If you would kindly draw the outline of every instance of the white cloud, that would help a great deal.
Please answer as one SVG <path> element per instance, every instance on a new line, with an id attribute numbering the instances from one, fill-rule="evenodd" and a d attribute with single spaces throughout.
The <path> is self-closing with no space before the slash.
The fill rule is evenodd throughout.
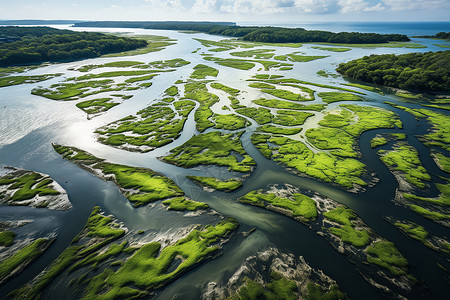
<path id="1" fill-rule="evenodd" d="M 450 1 L 446 0 L 382 0 L 383 3 L 393 11 L 408 10 L 427 10 L 436 9 L 441 10 L 450 9 Z"/>
<path id="2" fill-rule="evenodd" d="M 339 0 L 338 3 L 341 8 L 341 13 L 363 12 L 376 11 L 381 11 L 385 9 L 385 8 L 381 2 L 375 3 L 372 4 L 370 1 L 360 0 Z"/>

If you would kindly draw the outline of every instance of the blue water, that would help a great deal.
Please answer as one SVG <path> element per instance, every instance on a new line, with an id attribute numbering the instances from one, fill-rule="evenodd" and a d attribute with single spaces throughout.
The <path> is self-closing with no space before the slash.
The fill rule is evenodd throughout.
<path id="1" fill-rule="evenodd" d="M 303 28 L 309 30 L 321 30 L 335 32 L 367 32 L 385 34 L 394 33 L 405 34 L 409 36 L 422 35 L 433 35 L 441 31 L 450 32 L 450 22 L 319 22 L 315 23 L 311 22 L 285 23 L 281 22 L 277 23 L 259 23 L 241 22 L 237 25 L 250 26 L 275 26 L 293 28 Z"/>

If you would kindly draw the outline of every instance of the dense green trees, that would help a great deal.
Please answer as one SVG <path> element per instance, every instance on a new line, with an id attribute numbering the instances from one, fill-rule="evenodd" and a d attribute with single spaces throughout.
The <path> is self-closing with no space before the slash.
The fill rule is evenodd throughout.
<path id="1" fill-rule="evenodd" d="M 418 38 L 427 38 L 444 39 L 450 39 L 450 32 L 440 32 L 438 33 L 433 36 L 415 36 Z"/>
<path id="2" fill-rule="evenodd" d="M 47 27 L 11 27 L 0 27 L 0 66 L 2 67 L 14 65 L 29 64 L 51 61 L 75 60 L 95 57 L 109 53 L 133 50 L 147 45 L 146 41 L 91 32 L 76 32 L 68 30 L 63 30 Z"/>
<path id="3" fill-rule="evenodd" d="M 196 22 L 128 22 L 112 21 L 104 22 L 100 21 L 98 22 L 89 22 L 77 23 L 73 26 L 84 27 L 110 27 L 133 28 L 161 29 L 170 30 L 192 30 L 214 34 L 241 38 L 246 41 L 258 42 L 281 43 L 294 42 L 292 43 L 307 42 L 351 43 L 354 44 L 377 43 L 385 43 L 389 41 L 410 41 L 406 35 L 394 34 L 386 34 L 347 32 L 336 33 L 316 30 L 310 31 L 300 28 L 264 27 L 250 27 L 238 26 L 228 23 Z"/>
<path id="4" fill-rule="evenodd" d="M 413 53 L 398 55 L 391 54 L 366 56 L 349 62 L 340 64 L 337 71 L 344 75 L 360 80 L 377 84 L 400 88 L 415 91 L 450 91 L 450 51 L 441 51 L 439 52 Z"/>

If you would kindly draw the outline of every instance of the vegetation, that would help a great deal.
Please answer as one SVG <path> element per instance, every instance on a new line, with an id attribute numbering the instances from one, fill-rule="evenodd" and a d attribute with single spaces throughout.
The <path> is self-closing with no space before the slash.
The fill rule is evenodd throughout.
<path id="1" fill-rule="evenodd" d="M 23 84 L 35 83 L 47 80 L 62 75 L 60 74 L 46 74 L 48 75 L 43 75 L 23 76 L 19 76 L 1 77 L 0 80 L 0 88 L 3 87 L 16 85 Z"/>
<path id="2" fill-rule="evenodd" d="M 376 87 L 363 84 L 351 83 L 346 83 L 348 84 L 343 84 L 345 85 L 355 87 L 369 91 L 378 93 L 383 95 L 384 94 L 381 89 L 380 89 Z"/>
<path id="3" fill-rule="evenodd" d="M 214 127 L 218 129 L 231 130 L 235 130 L 245 128 L 249 123 L 246 119 L 238 115 L 234 114 L 220 115 L 222 114 L 214 114 L 212 118 L 212 119 L 215 123 Z"/>
<path id="4" fill-rule="evenodd" d="M 89 261 L 99 263 L 99 250 L 108 244 L 117 239 L 125 234 L 125 230 L 117 228 L 118 224 L 112 218 L 102 215 L 99 206 L 94 208 L 84 228 L 72 242 L 72 244 L 62 252 L 56 260 L 47 268 L 45 273 L 35 279 L 23 287 L 12 292 L 9 296 L 18 299 L 34 299 L 39 298 L 42 291 L 50 284 L 52 280 L 70 266 L 75 264 L 84 265 Z M 102 259 L 106 259 L 108 256 L 103 255 Z"/>
<path id="5" fill-rule="evenodd" d="M 330 154 L 346 157 L 358 157 L 356 150 L 357 140 L 362 132 L 373 129 L 382 128 L 393 128 L 394 126 L 401 127 L 401 122 L 396 114 L 390 111 L 373 107 L 350 105 L 340 105 L 345 109 L 338 111 L 329 112 L 318 124 L 322 127 L 310 129 L 305 132 L 309 142 L 319 149 L 330 150 Z"/>
<path id="6" fill-rule="evenodd" d="M 337 285 L 332 285 L 329 291 L 323 291 L 323 289 L 318 285 L 314 283 L 310 282 L 307 285 L 308 295 L 307 299 L 310 300 L 333 300 L 344 299 L 346 298 L 345 294 L 341 291 L 339 289 Z"/>
<path id="7" fill-rule="evenodd" d="M 432 36 L 414 36 L 417 38 L 426 38 L 443 39 L 450 39 L 450 32 L 439 32 Z"/>
<path id="8" fill-rule="evenodd" d="M 277 114 L 273 120 L 273 123 L 280 125 L 287 126 L 296 126 L 303 125 L 307 118 L 308 118 L 314 115 L 313 113 L 284 110 L 279 110 L 278 109 Z"/>
<path id="9" fill-rule="evenodd" d="M 190 78 L 195 79 L 203 79 L 207 77 L 208 76 L 217 77 L 219 71 L 217 69 L 201 64 L 198 65 L 194 67 L 194 71 L 191 75 Z"/>
<path id="10" fill-rule="evenodd" d="M 261 99 L 253 100 L 252 102 L 261 106 L 262 106 L 279 109 L 301 110 L 305 110 L 320 111 L 324 109 L 325 105 L 318 104 L 310 105 L 307 106 L 302 104 L 286 101 L 274 99 L 265 99 Z"/>
<path id="11" fill-rule="evenodd" d="M 326 56 L 312 56 L 300 55 L 296 53 L 290 53 L 292 54 L 281 55 L 275 56 L 274 59 L 283 61 L 300 62 L 307 62 L 323 58 L 328 57 Z"/>
<path id="12" fill-rule="evenodd" d="M 441 51 L 439 52 L 413 53 L 398 55 L 391 54 L 366 56 L 349 62 L 340 64 L 336 71 L 358 80 L 409 90 L 418 91 L 450 91 L 450 51 Z"/>
<path id="13" fill-rule="evenodd" d="M 211 87 L 215 89 L 219 89 L 224 91 L 232 96 L 236 97 L 241 92 L 237 89 L 235 89 L 224 85 L 220 83 L 214 82 L 215 83 L 211 83 Z"/>
<path id="14" fill-rule="evenodd" d="M 242 70 L 249 70 L 255 67 L 254 63 L 249 61 L 237 59 L 225 59 L 213 57 L 204 57 L 204 59 L 209 61 L 213 61 L 218 64 L 224 66 Z"/>
<path id="15" fill-rule="evenodd" d="M 434 250 L 439 251 L 446 253 L 450 253 L 450 244 L 445 239 L 439 238 L 432 236 L 426 231 L 424 227 L 412 222 L 406 221 L 396 221 L 394 225 L 402 231 L 406 235 L 420 242 L 424 245 Z"/>
<path id="16" fill-rule="evenodd" d="M 341 101 L 361 101 L 364 99 L 360 96 L 349 93 L 331 92 L 323 92 L 318 94 L 318 96 L 322 98 L 322 101 L 326 102 L 328 104 Z"/>
<path id="17" fill-rule="evenodd" d="M 33 198 L 38 195 L 40 196 L 57 195 L 61 193 L 52 187 L 53 180 L 48 177 L 32 171 L 27 171 L 19 170 L 8 174 L 0 178 L 0 190 L 3 190 L 2 196 L 0 196 L 0 202 L 10 205 L 25 205 L 30 204 L 28 200 Z M 45 205 L 45 203 L 41 205 Z"/>
<path id="18" fill-rule="evenodd" d="M 208 165 L 227 166 L 230 171 L 243 172 L 250 172 L 255 163 L 253 159 L 247 155 L 239 139 L 242 133 L 236 134 L 222 134 L 219 132 L 209 132 L 204 134 L 200 134 L 193 137 L 183 145 L 171 150 L 171 154 L 163 158 L 164 161 L 170 163 L 186 168 L 190 168 L 200 165 Z M 245 157 L 242 161 L 238 161 L 238 159 L 234 154 L 234 152 Z"/>
<path id="19" fill-rule="evenodd" d="M 263 108 L 248 107 L 245 107 L 234 110 L 238 113 L 246 116 L 253 119 L 259 124 L 265 124 L 271 122 L 273 115 L 271 114 L 269 109 Z"/>
<path id="20" fill-rule="evenodd" d="M 0 246 L 4 247 L 8 247 L 12 245 L 14 241 L 14 239 L 16 235 L 13 231 L 0 231 Z"/>
<path id="21" fill-rule="evenodd" d="M 274 53 L 272 53 L 276 50 L 268 49 L 257 49 L 253 50 L 250 50 L 238 52 L 231 52 L 230 55 L 240 57 L 248 57 L 256 59 L 271 59 L 274 55 Z"/>
<path id="22" fill-rule="evenodd" d="M 316 49 L 328 51 L 337 52 L 344 52 L 352 50 L 350 49 L 352 48 L 332 47 L 325 47 L 317 46 L 313 46 L 310 48 Z"/>
<path id="23" fill-rule="evenodd" d="M 277 126 L 269 125 L 263 125 L 257 129 L 257 131 L 262 132 L 270 133 L 278 135 L 291 135 L 298 134 L 300 131 L 301 133 L 302 128 L 286 128 Z"/>
<path id="24" fill-rule="evenodd" d="M 212 177 L 192 176 L 186 176 L 195 183 L 201 185 L 199 186 L 204 186 L 215 189 L 220 191 L 231 192 L 237 189 L 242 186 L 242 181 L 236 179 L 220 180 L 216 178 Z"/>
<path id="25" fill-rule="evenodd" d="M 167 206 L 169 210 L 186 211 L 193 211 L 197 210 L 206 209 L 210 207 L 205 203 L 200 202 L 189 199 L 185 197 L 176 197 L 178 198 L 174 198 L 163 201 L 162 204 Z"/>
<path id="26" fill-rule="evenodd" d="M 53 240 L 45 239 L 37 239 L 28 245 L 22 248 L 10 257 L 0 262 L 0 282 L 3 282 L 13 275 L 19 270 L 23 268 L 35 260 L 49 247 Z"/>
<path id="27" fill-rule="evenodd" d="M 248 193 L 239 199 L 239 201 L 248 204 L 261 207 L 265 207 L 268 209 L 272 209 L 287 215 L 298 219 L 304 222 L 314 221 L 317 217 L 317 213 L 316 202 L 312 199 L 304 195 L 300 194 L 294 194 L 289 198 L 279 197 L 272 193 L 265 193 L 261 190 L 257 190 Z M 282 209 L 281 211 L 273 208 L 273 207 Z"/>
<path id="28" fill-rule="evenodd" d="M 436 151 L 431 154 L 437 163 L 438 167 L 442 170 L 448 173 L 450 173 L 450 157 L 448 157 L 445 155 L 439 152 Z"/>
<path id="29" fill-rule="evenodd" d="M 392 242 L 386 241 L 379 241 L 365 249 L 368 254 L 367 259 L 369 263 L 375 264 L 390 271 L 394 275 L 402 275 L 406 274 L 408 263 Z"/>
<path id="30" fill-rule="evenodd" d="M 403 143 L 404 144 L 397 144 L 395 148 L 389 151 L 383 150 L 378 151 L 378 153 L 381 157 L 381 160 L 392 170 L 400 173 L 404 177 L 407 182 L 419 188 L 424 188 L 426 185 L 424 181 L 430 181 L 431 177 L 421 163 L 418 153 L 414 148 Z"/>
<path id="31" fill-rule="evenodd" d="M 101 55 L 110 53 L 137 49 L 146 46 L 147 42 L 142 40 L 120 37 L 94 32 L 76 32 L 68 30 L 63 30 L 47 27 L 20 27 L 9 26 L 0 28 L 0 36 L 14 37 L 14 41 L 1 43 L 0 48 L 0 66 L 7 66 L 27 64 L 34 64 L 49 61 L 53 62 L 58 61 L 76 60 L 97 57 Z"/>
<path id="32" fill-rule="evenodd" d="M 169 143 L 178 138 L 183 128 L 188 115 L 192 111 L 195 106 L 194 102 L 187 100 L 174 102 L 175 112 L 170 106 L 164 106 L 160 103 L 154 104 L 138 112 L 136 116 L 129 116 L 117 121 L 104 126 L 95 131 L 100 135 L 98 139 L 101 143 L 121 148 L 137 151 L 146 152 Z M 181 119 L 176 115 L 182 115 Z"/>
<path id="33" fill-rule="evenodd" d="M 257 134 L 252 134 L 252 141 L 261 152 L 265 156 L 283 164 L 289 167 L 293 168 L 299 172 L 326 182 L 334 183 L 349 189 L 355 186 L 365 186 L 367 183 L 360 178 L 365 172 L 365 165 L 354 159 L 337 157 L 323 152 L 315 153 L 306 146 L 303 142 L 290 139 L 286 137 L 271 137 L 267 135 Z"/>
<path id="34" fill-rule="evenodd" d="M 371 140 L 371 148 L 376 148 L 376 147 L 384 145 L 388 143 L 388 140 L 386 138 L 379 136 L 381 137 L 376 137 Z"/>
<path id="35" fill-rule="evenodd" d="M 331 233 L 338 236 L 343 242 L 352 244 L 353 246 L 360 247 L 366 246 L 370 243 L 371 239 L 368 231 L 364 229 L 360 230 L 355 229 L 355 226 L 352 222 L 352 220 L 357 219 L 357 214 L 352 210 L 347 208 L 340 206 L 335 209 L 324 213 L 323 215 L 328 219 L 340 225 L 336 227 L 332 227 L 328 228 Z"/>
<path id="36" fill-rule="evenodd" d="M 125 197 L 136 206 L 143 205 L 152 202 L 169 198 L 180 196 L 184 194 L 180 188 L 170 179 L 149 169 L 128 166 L 109 163 L 95 157 L 88 153 L 76 148 L 57 145 L 53 145 L 55 151 L 67 159 L 89 170 L 96 175 L 100 172 L 100 176 L 108 180 L 114 181 L 120 188 Z"/>
<path id="37" fill-rule="evenodd" d="M 212 255 L 220 249 L 216 242 L 224 239 L 238 227 L 238 223 L 235 219 L 229 218 L 218 223 L 214 226 L 208 226 L 203 230 L 196 229 L 190 232 L 188 236 L 179 240 L 174 244 L 161 249 L 161 244 L 157 242 L 152 242 L 143 246 L 137 251 L 115 272 L 108 268 L 101 273 L 90 280 L 83 299 L 117 299 L 133 297 L 141 297 L 148 294 L 147 291 L 156 289 L 175 279 Z M 181 258 L 179 265 L 175 262 Z"/>
<path id="38" fill-rule="evenodd" d="M 384 43 L 390 41 L 410 41 L 406 35 L 392 34 L 361 33 L 351 32 L 353 33 L 344 32 L 336 33 L 324 31 L 312 30 L 306 30 L 302 28 L 264 27 L 237 26 L 234 24 L 221 24 L 205 22 L 137 22 L 97 21 L 99 22 L 86 22 L 74 24 L 75 26 L 92 27 L 113 27 L 136 28 L 161 29 L 172 30 L 190 30 L 225 36 L 238 37 L 245 41 L 271 43 L 291 43 L 314 42 L 349 43 L 361 44 L 368 43 Z"/>
<path id="39" fill-rule="evenodd" d="M 139 38 L 139 40 L 143 40 L 147 43 L 145 47 L 140 48 L 133 50 L 129 50 L 121 52 L 103 55 L 103 57 L 112 57 L 131 56 L 145 54 L 153 52 L 157 52 L 162 50 L 171 45 L 175 44 L 176 40 L 174 40 L 164 36 L 148 35 L 139 35 L 135 36 L 132 36 L 132 38 Z"/>
<path id="40" fill-rule="evenodd" d="M 436 198 L 429 198 L 421 197 L 406 193 L 403 193 L 403 197 L 408 200 L 411 201 L 418 202 L 422 202 L 436 205 L 444 207 L 446 206 L 450 206 L 450 185 L 448 184 L 443 184 L 435 183 L 436 187 L 437 187 L 441 194 Z"/>
<path id="41" fill-rule="evenodd" d="M 76 106 L 81 109 L 85 112 L 89 114 L 96 114 L 107 111 L 108 110 L 117 105 L 119 105 L 119 103 L 112 102 L 110 101 L 114 98 L 101 98 L 97 99 L 89 100 L 77 103 Z"/>

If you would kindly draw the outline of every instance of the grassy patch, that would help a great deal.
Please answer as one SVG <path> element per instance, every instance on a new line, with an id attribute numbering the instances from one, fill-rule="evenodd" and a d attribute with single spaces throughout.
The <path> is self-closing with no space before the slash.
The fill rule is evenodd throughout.
<path id="1" fill-rule="evenodd" d="M 241 92 L 237 89 L 235 89 L 227 86 L 220 83 L 214 82 L 215 83 L 211 83 L 211 87 L 215 89 L 219 89 L 224 91 L 232 96 L 236 97 Z"/>
<path id="2" fill-rule="evenodd" d="M 233 219 L 229 218 L 218 223 L 214 226 L 208 226 L 203 230 L 194 230 L 187 236 L 179 240 L 174 244 L 168 246 L 161 250 L 161 244 L 154 242 L 145 245 L 137 251 L 115 272 L 110 269 L 106 269 L 100 274 L 91 279 L 83 299 L 109 299 L 135 297 L 140 297 L 146 295 L 148 290 L 153 290 L 165 285 L 189 270 L 194 266 L 202 262 L 215 253 L 220 249 L 216 242 L 225 238 L 238 227 L 238 222 Z M 179 264 L 175 265 L 175 269 L 168 269 L 178 260 L 182 260 Z"/>
<path id="3" fill-rule="evenodd" d="M 423 243 L 425 242 L 428 236 L 428 233 L 423 226 L 421 226 L 412 222 L 396 222 L 394 225 L 399 228 L 403 232 L 412 238 L 417 240 Z"/>
<path id="4" fill-rule="evenodd" d="M 78 267 L 89 263 L 98 264 L 102 259 L 106 259 L 112 255 L 111 251 L 116 251 L 112 245 L 109 250 L 109 255 L 101 254 L 100 256 L 99 250 L 113 241 L 124 235 L 125 230 L 117 228 L 118 224 L 112 218 L 102 215 L 99 206 L 94 208 L 84 228 L 72 242 L 72 244 L 61 253 L 58 257 L 46 270 L 43 274 L 27 284 L 23 287 L 12 292 L 9 296 L 19 299 L 34 299 L 39 298 L 42 291 L 50 284 L 52 280 L 72 265 L 76 266 L 73 270 Z"/>
<path id="5" fill-rule="evenodd" d="M 276 99 L 265 99 L 261 99 L 253 100 L 252 102 L 261 106 L 262 106 L 279 109 L 303 110 L 307 110 L 320 111 L 324 109 L 326 105 L 319 104 L 309 105 L 307 106 L 302 104 L 285 101 Z"/>
<path id="6" fill-rule="evenodd" d="M 338 286 L 336 285 L 331 286 L 330 290 L 329 291 L 325 291 L 318 285 L 310 281 L 307 285 L 308 295 L 306 299 L 311 300 L 332 300 L 345 299 L 346 295 L 341 291 L 340 291 Z"/>
<path id="7" fill-rule="evenodd" d="M 182 196 L 184 194 L 180 188 L 170 179 L 160 174 L 149 169 L 128 166 L 109 163 L 103 161 L 83 151 L 76 148 L 54 145 L 54 149 L 65 158 L 86 168 L 93 168 L 92 172 L 101 172 L 105 179 L 112 180 L 120 187 L 123 194 L 136 206 L 143 205 L 152 202 L 178 196 Z"/>
<path id="8" fill-rule="evenodd" d="M 301 133 L 302 128 L 287 128 L 271 125 L 263 125 L 257 129 L 257 131 L 262 132 L 275 134 L 282 135 L 291 135 L 298 134 L 300 131 Z"/>
<path id="9" fill-rule="evenodd" d="M 362 89 L 369 91 L 378 93 L 384 95 L 384 94 L 381 89 L 378 88 L 373 86 L 362 84 L 350 83 L 346 83 L 348 84 L 344 84 L 344 85 L 356 87 Z"/>
<path id="10" fill-rule="evenodd" d="M 5 186 L 5 192 L 10 192 L 10 197 L 2 198 L 1 201 L 10 205 L 24 205 L 16 202 L 32 199 L 37 195 L 41 196 L 52 195 L 58 195 L 61 193 L 52 187 L 53 180 L 48 177 L 44 177 L 38 173 L 31 171 L 15 171 L 0 178 L 0 186 Z"/>
<path id="11" fill-rule="evenodd" d="M 244 129 L 249 123 L 246 119 L 238 115 L 234 114 L 220 115 L 222 114 L 217 114 L 213 115 L 212 119 L 215 123 L 215 128 L 219 129 L 230 130 Z"/>
<path id="12" fill-rule="evenodd" d="M 1 77 L 0 80 L 0 88 L 3 87 L 11 86 L 15 85 L 24 84 L 35 83 L 47 80 L 62 75 L 60 74 L 49 74 L 45 75 L 24 76 L 19 76 Z"/>
<path id="13" fill-rule="evenodd" d="M 287 126 L 298 126 L 304 124 L 307 118 L 308 118 L 314 115 L 313 113 L 284 110 L 279 110 L 278 109 L 277 114 L 273 120 L 273 123 L 280 125 Z"/>
<path id="14" fill-rule="evenodd" d="M 270 208 L 270 206 L 281 208 L 287 212 L 280 211 L 285 214 L 289 216 L 290 214 L 294 217 L 298 217 L 302 221 L 307 222 L 315 220 L 317 217 L 317 211 L 316 204 L 314 200 L 304 195 L 300 194 L 294 194 L 289 198 L 279 197 L 272 193 L 265 193 L 261 190 L 257 190 L 248 193 L 239 199 L 240 202 L 256 206 Z"/>
<path id="15" fill-rule="evenodd" d="M 200 202 L 189 199 L 185 197 L 176 197 L 178 198 L 174 198 L 163 201 L 162 204 L 167 206 L 169 210 L 186 211 L 193 211 L 197 210 L 206 209 L 210 207 L 205 203 Z"/>
<path id="16" fill-rule="evenodd" d="M 119 105 L 119 103 L 111 102 L 112 98 L 101 98 L 97 99 L 89 100 L 77 103 L 76 106 L 85 112 L 89 114 L 96 114 L 107 111 L 108 110 L 117 105 Z"/>
<path id="17" fill-rule="evenodd" d="M 450 220 L 450 214 L 440 213 L 441 212 L 432 211 L 421 206 L 415 205 L 409 205 L 408 207 L 414 211 L 415 212 L 425 217 L 434 221 L 445 221 Z"/>
<path id="18" fill-rule="evenodd" d="M 394 275 L 405 275 L 407 270 L 408 262 L 397 249 L 393 243 L 388 241 L 378 241 L 366 249 L 367 255 L 368 253 L 367 260 L 370 263 L 375 264 L 390 271 Z"/>
<path id="19" fill-rule="evenodd" d="M 246 116 L 253 119 L 259 124 L 266 124 L 272 121 L 273 115 L 271 114 L 269 109 L 264 108 L 244 107 L 246 108 L 241 108 L 234 110 L 238 113 Z"/>
<path id="20" fill-rule="evenodd" d="M 334 47 L 323 47 L 317 46 L 313 46 L 310 48 L 321 50 L 335 52 L 344 52 L 349 51 L 352 49 L 350 48 Z"/>
<path id="21" fill-rule="evenodd" d="M 360 178 L 365 172 L 365 165 L 354 159 L 337 157 L 326 153 L 315 153 L 311 150 L 303 143 L 299 141 L 295 141 L 286 137 L 271 137 L 266 135 L 256 134 L 252 134 L 252 141 L 255 145 L 265 156 L 283 164 L 311 177 L 327 182 L 338 184 L 346 188 L 351 188 L 355 185 L 364 186 L 367 184 Z"/>
<path id="22" fill-rule="evenodd" d="M 419 188 L 424 188 L 426 185 L 424 181 L 430 181 L 431 177 L 430 176 L 422 165 L 418 153 L 414 148 L 403 143 L 404 144 L 397 144 L 395 148 L 389 151 L 383 150 L 378 151 L 378 153 L 381 157 L 381 160 L 392 170 L 400 173 L 405 179 L 409 183 Z"/>
<path id="23" fill-rule="evenodd" d="M 116 68 L 124 68 L 131 67 L 144 64 L 143 62 L 133 61 L 115 61 L 113 62 L 107 63 L 99 65 L 85 65 L 77 69 L 77 71 L 82 72 L 88 72 L 98 68 L 103 68 L 107 67 Z"/>
<path id="24" fill-rule="evenodd" d="M 11 246 L 13 244 L 16 234 L 12 231 L 0 231 L 0 246 L 7 247 Z"/>
<path id="25" fill-rule="evenodd" d="M 170 163 L 186 168 L 190 168 L 200 165 L 210 165 L 227 166 L 230 171 L 243 172 L 250 172 L 255 163 L 246 153 L 239 138 L 241 134 L 222 134 L 219 132 L 209 132 L 209 133 L 197 135 L 193 137 L 187 142 L 181 146 L 171 150 L 171 154 L 163 158 L 164 161 Z M 241 162 L 231 153 L 237 153 L 245 157 Z"/>
<path id="26" fill-rule="evenodd" d="M 187 178 L 200 185 L 200 186 L 204 186 L 212 188 L 216 190 L 218 190 L 222 191 L 229 192 L 233 191 L 242 186 L 242 181 L 236 179 L 222 180 L 212 177 L 191 176 L 187 176 Z"/>
<path id="27" fill-rule="evenodd" d="M 48 247 L 51 244 L 52 240 L 46 239 L 37 239 L 30 244 L 21 249 L 14 254 L 10 257 L 4 260 L 0 264 L 0 283 L 6 279 L 15 271 L 27 265 L 38 258 Z"/>
<path id="28" fill-rule="evenodd" d="M 102 56 L 105 57 L 113 57 L 130 56 L 143 54 L 160 51 L 164 49 L 168 46 L 175 44 L 176 40 L 171 39 L 167 37 L 162 36 L 150 35 L 137 35 L 132 37 L 147 40 L 147 46 L 139 49 L 117 53 L 113 53 Z"/>
<path id="29" fill-rule="evenodd" d="M 384 145 L 388 143 L 388 140 L 386 138 L 382 137 L 376 137 L 371 140 L 371 148 L 376 148 L 376 147 Z"/>
<path id="30" fill-rule="evenodd" d="M 437 164 L 440 169 L 448 173 L 450 173 L 450 157 L 448 157 L 445 155 L 439 152 L 433 152 L 432 155 L 435 160 L 436 162 L 437 160 Z"/>
<path id="31" fill-rule="evenodd" d="M 322 98 L 322 101 L 326 102 L 327 104 L 342 101 L 361 101 L 364 99 L 360 96 L 349 93 L 331 92 L 323 92 L 318 94 L 318 96 Z"/>
<path id="32" fill-rule="evenodd" d="M 124 147 L 131 150 L 143 152 L 149 151 L 155 148 L 163 146 L 178 138 L 183 128 L 188 115 L 195 108 L 195 103 L 188 100 L 174 102 L 175 112 L 170 107 L 161 105 L 161 103 L 154 104 L 138 112 L 136 116 L 129 116 L 104 126 L 96 130 L 99 135 L 98 140 L 102 143 L 120 148 Z M 183 117 L 178 118 L 176 112 Z"/>
<path id="33" fill-rule="evenodd" d="M 248 57 L 256 59 L 270 59 L 276 54 L 272 53 L 276 50 L 268 49 L 254 49 L 256 50 L 251 50 L 236 52 L 231 52 L 230 55 L 240 57 Z"/>
<path id="34" fill-rule="evenodd" d="M 331 233 L 338 236 L 343 242 L 352 244 L 354 246 L 358 247 L 362 247 L 367 245 L 371 242 L 370 236 L 368 231 L 364 230 L 356 230 L 352 220 L 357 219 L 357 215 L 353 210 L 340 206 L 335 209 L 324 213 L 323 215 L 328 219 L 341 225 L 337 227 L 332 227 L 328 229 Z"/>
<path id="35" fill-rule="evenodd" d="M 281 55 L 275 56 L 274 59 L 283 61 L 300 62 L 307 62 L 323 58 L 328 57 L 326 56 L 312 56 L 300 55 L 296 53 L 290 53 L 292 54 Z"/>
<path id="36" fill-rule="evenodd" d="M 209 61 L 213 61 L 219 65 L 233 68 L 241 70 L 249 70 L 255 67 L 255 64 L 251 62 L 243 60 L 235 59 L 226 59 L 211 57 L 204 57 L 204 59 Z"/>
<path id="37" fill-rule="evenodd" d="M 217 77 L 219 71 L 217 69 L 201 64 L 198 65 L 194 67 L 194 71 L 191 75 L 190 78 L 195 79 L 203 79 L 207 77 L 208 76 Z"/>

